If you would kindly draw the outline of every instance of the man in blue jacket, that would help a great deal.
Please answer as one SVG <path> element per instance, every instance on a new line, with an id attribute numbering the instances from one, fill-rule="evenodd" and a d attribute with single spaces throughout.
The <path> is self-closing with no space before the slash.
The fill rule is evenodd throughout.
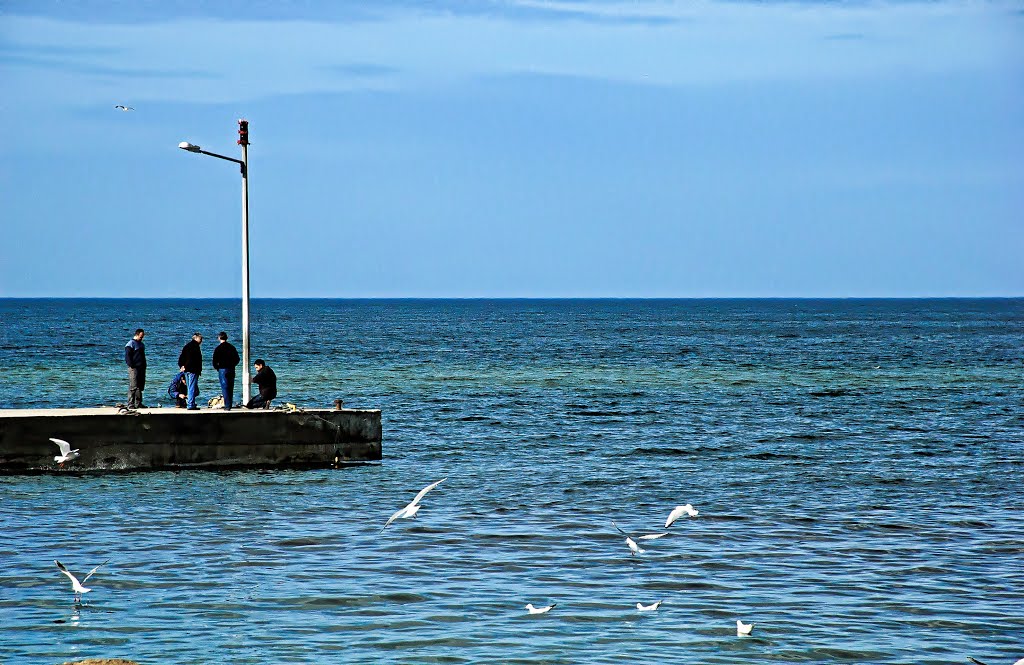
<path id="1" fill-rule="evenodd" d="M 179 371 L 172 380 L 168 387 L 168 397 L 174 399 L 176 408 L 185 408 L 187 396 L 187 384 L 184 371 Z"/>
<path id="2" fill-rule="evenodd" d="M 135 409 L 143 407 L 142 396 L 145 387 L 146 367 L 145 347 L 143 341 L 145 334 L 144 330 L 140 328 L 135 331 L 134 337 L 125 345 L 125 361 L 128 368 L 129 388 L 128 408 Z"/>

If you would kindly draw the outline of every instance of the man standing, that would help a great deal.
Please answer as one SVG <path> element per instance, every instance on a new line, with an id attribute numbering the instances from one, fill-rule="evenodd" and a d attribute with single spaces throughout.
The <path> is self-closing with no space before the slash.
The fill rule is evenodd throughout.
<path id="1" fill-rule="evenodd" d="M 222 393 L 224 410 L 231 410 L 233 403 L 233 396 L 235 376 L 235 369 L 240 361 L 236 348 L 227 341 L 229 336 L 222 330 L 218 335 L 219 343 L 214 351 L 212 361 L 213 368 L 218 371 Z"/>
<path id="2" fill-rule="evenodd" d="M 128 367 L 129 391 L 128 408 L 133 409 L 144 407 L 142 403 L 142 395 L 145 387 L 146 367 L 145 347 L 143 341 L 145 334 L 144 330 L 140 328 L 135 331 L 133 338 L 125 345 L 125 361 Z"/>
<path id="3" fill-rule="evenodd" d="M 191 341 L 184 346 L 179 356 L 178 362 L 180 369 L 184 372 L 187 386 L 187 410 L 197 410 L 196 399 L 198 388 L 198 381 L 202 368 L 202 354 L 200 346 L 203 340 L 203 336 L 195 331 Z"/>
<path id="4" fill-rule="evenodd" d="M 256 359 L 254 363 L 254 368 L 258 371 L 253 380 L 259 387 L 259 394 L 251 399 L 246 405 L 246 408 L 252 409 L 261 408 L 267 408 L 269 402 L 277 396 L 277 377 L 273 370 L 261 359 Z"/>

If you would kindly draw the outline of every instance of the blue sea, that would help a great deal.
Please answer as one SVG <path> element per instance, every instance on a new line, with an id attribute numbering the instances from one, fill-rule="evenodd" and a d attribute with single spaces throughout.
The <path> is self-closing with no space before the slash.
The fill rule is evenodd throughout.
<path id="1" fill-rule="evenodd" d="M 383 463 L 339 470 L 145 473 L 105 475 L 0 476 L 0 663 L 53 663 L 88 657 L 126 657 L 146 664 L 289 663 L 965 663 L 968 656 L 1002 665 L 1024 656 L 1024 309 L 1023 299 L 944 300 L 253 300 L 252 350 L 277 371 L 282 401 L 322 408 L 341 397 L 349 407 L 383 410 Z M 162 404 L 180 349 L 195 329 L 205 334 L 207 358 L 218 330 L 240 339 L 238 300 L 7 300 L 0 300 L 0 406 L 11 408 L 111 405 L 128 399 L 122 348 L 137 326 L 147 329 L 148 405 Z M 671 508 L 689 502 L 698 509 L 634 557 L 611 522 L 634 534 L 659 533 Z M 81 575 L 105 560 L 79 609 L 54 558 Z M 444 477 L 415 518 L 380 527 L 420 489 Z M 526 603 L 557 605 L 548 615 L 527 615 Z M 751 637 L 736 637 L 736 619 L 756 624 Z M 212 370 L 200 386 L 210 396 L 217 392 Z M 639 613 L 634 606 L 661 600 L 659 611 Z"/>

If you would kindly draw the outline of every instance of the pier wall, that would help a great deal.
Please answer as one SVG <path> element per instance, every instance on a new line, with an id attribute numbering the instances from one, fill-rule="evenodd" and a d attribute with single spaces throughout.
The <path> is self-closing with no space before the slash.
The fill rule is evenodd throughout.
<path id="1" fill-rule="evenodd" d="M 0 410 L 0 473 L 63 471 L 120 471 L 201 468 L 314 468 L 380 460 L 382 456 L 381 411 L 352 409 L 283 411 L 273 410 L 212 410 L 146 409 L 128 413 L 112 408 L 86 409 Z M 66 439 L 81 455 L 59 470 L 54 458 L 60 451 L 48 438 Z"/>

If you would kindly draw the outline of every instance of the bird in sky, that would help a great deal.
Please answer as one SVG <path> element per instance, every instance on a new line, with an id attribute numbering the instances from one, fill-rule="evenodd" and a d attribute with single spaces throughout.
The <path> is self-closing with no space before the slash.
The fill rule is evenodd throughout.
<path id="1" fill-rule="evenodd" d="M 447 478 L 442 479 L 429 485 L 421 490 L 410 503 L 403 508 L 397 511 L 389 518 L 384 526 L 381 530 L 381 533 L 393 522 L 397 519 L 403 518 L 410 518 L 416 515 L 421 507 L 419 503 L 427 493 L 436 487 Z"/>
<path id="2" fill-rule="evenodd" d="M 71 461 L 79 457 L 80 453 L 79 449 L 72 450 L 70 444 L 63 440 L 55 438 L 50 438 L 49 440 L 56 444 L 60 450 L 60 455 L 53 458 L 61 468 L 67 462 Z"/>
<path id="3" fill-rule="evenodd" d="M 663 601 L 658 601 L 649 605 L 644 605 L 640 602 L 636 603 L 636 607 L 638 611 L 657 611 Z"/>
<path id="4" fill-rule="evenodd" d="M 109 562 L 108 559 L 91 570 L 80 582 L 59 560 L 55 560 L 55 563 L 61 572 L 69 578 L 72 584 L 73 591 L 75 595 L 75 602 L 81 602 L 82 595 L 92 590 L 83 586 L 83 583 L 87 581 L 99 568 Z"/>
<path id="5" fill-rule="evenodd" d="M 123 105 L 115 105 L 114 108 L 121 111 L 126 112 L 136 110 L 132 107 Z"/>
<path id="6" fill-rule="evenodd" d="M 675 507 L 670 513 L 665 524 L 665 528 L 669 528 L 674 522 L 685 514 L 695 518 L 699 513 L 690 503 L 685 505 Z"/>
<path id="7" fill-rule="evenodd" d="M 737 637 L 749 636 L 751 634 L 754 627 L 754 623 L 746 624 L 741 621 L 742 620 L 737 620 L 736 623 Z"/>
<path id="8" fill-rule="evenodd" d="M 531 615 L 536 614 L 544 614 L 552 610 L 557 604 L 552 604 L 548 606 L 540 607 L 535 607 L 532 603 L 525 605 L 525 608 Z"/>

